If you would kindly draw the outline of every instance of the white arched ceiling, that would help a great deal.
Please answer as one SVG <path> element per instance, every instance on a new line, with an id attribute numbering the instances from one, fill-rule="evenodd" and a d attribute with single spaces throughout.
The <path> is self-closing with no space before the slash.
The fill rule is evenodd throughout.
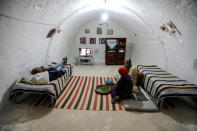
<path id="1" fill-rule="evenodd" d="M 92 20 L 98 20 L 101 14 L 105 9 L 109 14 L 109 20 L 113 21 L 125 31 L 128 35 L 129 42 L 132 46 L 132 60 L 137 64 L 156 64 L 177 75 L 192 82 L 197 83 L 196 77 L 197 75 L 197 43 L 196 45 L 197 37 L 197 8 L 197 4 L 196 0 L 135 0 L 104 0 L 100 1 L 96 0 L 44 0 L 40 1 L 34 0 L 0 0 L 0 40 L 1 38 L 0 47 L 0 82 L 1 86 L 0 93 L 1 98 L 5 91 L 15 79 L 19 79 L 34 67 L 46 64 L 52 60 L 59 61 L 64 56 L 73 53 L 70 49 L 79 30 L 86 24 L 91 23 Z M 173 37 L 166 32 L 162 32 L 159 27 L 164 24 L 172 20 L 181 32 L 182 36 L 177 35 Z M 46 35 L 51 28 L 59 28 L 63 31 L 59 34 L 55 34 L 53 38 L 47 40 Z"/>
<path id="2" fill-rule="evenodd" d="M 72 16 L 67 17 L 63 20 L 59 26 L 59 28 L 63 30 L 61 34 L 54 37 L 51 43 L 53 43 L 50 48 L 51 50 L 52 48 L 50 55 L 50 61 L 64 57 L 61 55 L 68 56 L 73 53 L 71 52 L 74 50 L 70 50 L 69 46 L 71 47 L 74 42 L 73 39 L 74 40 L 80 28 L 81 28 L 86 24 L 96 20 L 100 22 L 101 23 L 106 23 L 115 22 L 119 27 L 120 25 L 128 35 L 129 39 L 129 43 L 132 44 L 132 48 L 136 48 L 136 44 L 140 42 L 137 41 L 141 41 L 141 43 L 146 44 L 150 47 L 157 49 L 157 51 L 150 53 L 148 53 L 150 56 L 149 58 L 147 57 L 147 52 L 151 51 L 149 47 L 144 50 L 143 44 L 141 47 L 141 57 L 144 58 L 135 62 L 138 63 L 143 63 L 145 59 L 147 61 L 143 64 L 155 64 L 163 66 L 165 62 L 165 55 L 162 47 L 161 46 L 161 42 L 160 40 L 158 45 L 152 45 L 152 43 L 143 43 L 143 42 L 148 40 L 152 42 L 158 39 L 155 35 L 154 31 L 151 27 L 147 25 L 145 20 L 144 20 L 134 11 L 125 6 L 123 6 L 115 4 L 111 4 L 99 3 L 101 4 L 96 4 L 96 6 L 92 4 L 85 8 L 81 8 L 79 12 L 78 8 L 72 15 Z M 105 13 L 108 13 L 109 19 L 107 22 L 101 20 L 101 14 L 105 12 Z M 58 50 L 54 52 L 61 52 L 59 57 L 53 53 L 55 49 Z M 134 52 L 133 54 L 134 60 L 138 59 Z M 158 51 L 162 55 L 158 56 L 157 55 Z M 157 61 L 154 60 L 154 56 L 156 56 Z M 135 38 L 135 33 L 139 37 Z M 136 39 L 139 38 L 141 39 Z"/>

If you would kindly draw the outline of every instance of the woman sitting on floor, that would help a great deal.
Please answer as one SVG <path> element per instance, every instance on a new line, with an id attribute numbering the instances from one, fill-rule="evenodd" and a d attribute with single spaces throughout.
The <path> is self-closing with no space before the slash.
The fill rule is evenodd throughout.
<path id="1" fill-rule="evenodd" d="M 131 98 L 132 96 L 132 89 L 133 85 L 132 84 L 132 80 L 130 76 L 129 77 L 128 72 L 126 68 L 124 67 L 120 67 L 118 70 L 118 71 L 121 76 L 121 77 L 118 82 L 116 87 L 111 90 L 112 100 L 112 104 L 113 104 L 117 101 L 119 100 Z"/>

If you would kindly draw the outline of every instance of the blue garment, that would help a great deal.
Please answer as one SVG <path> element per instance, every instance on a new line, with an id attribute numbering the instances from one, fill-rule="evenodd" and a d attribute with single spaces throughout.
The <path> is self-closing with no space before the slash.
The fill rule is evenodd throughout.
<path id="1" fill-rule="evenodd" d="M 111 80 L 106 80 L 106 85 L 113 85 L 115 83 Z"/>
<path id="2" fill-rule="evenodd" d="M 52 72 L 53 71 L 58 71 L 62 70 L 63 66 L 63 63 L 62 62 L 52 67 L 45 69 Z"/>
<path id="3" fill-rule="evenodd" d="M 54 71 L 61 71 L 65 64 L 66 66 L 67 62 L 67 57 L 66 59 L 62 59 L 64 60 L 58 64 L 55 65 L 55 66 L 48 68 L 45 69 L 45 70 L 53 72 Z"/>
<path id="4" fill-rule="evenodd" d="M 65 74 L 66 73 L 62 70 L 65 64 L 66 65 L 67 64 L 67 60 L 65 60 L 56 65 L 52 67 L 44 69 L 47 71 L 48 71 L 49 75 L 49 81 L 55 80 L 56 79 L 61 76 Z"/>
<path id="5" fill-rule="evenodd" d="M 60 77 L 65 74 L 65 72 L 61 70 L 60 71 L 56 71 L 54 70 L 52 71 L 48 71 L 49 75 L 49 81 L 52 81 Z"/>

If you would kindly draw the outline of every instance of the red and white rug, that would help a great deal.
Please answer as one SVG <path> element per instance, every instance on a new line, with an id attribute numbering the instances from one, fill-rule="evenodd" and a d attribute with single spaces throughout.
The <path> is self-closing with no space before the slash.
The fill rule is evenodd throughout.
<path id="1" fill-rule="evenodd" d="M 105 81 L 108 79 L 112 79 L 116 84 L 116 80 L 115 77 L 104 77 L 84 76 L 72 76 L 67 82 L 66 86 L 64 90 L 61 95 L 56 102 L 55 108 L 67 109 L 86 110 L 93 110 L 112 111 L 116 111 L 125 110 L 123 106 L 122 102 L 114 104 L 111 104 L 111 94 L 105 95 L 96 94 L 95 89 L 97 85 L 105 84 Z"/>

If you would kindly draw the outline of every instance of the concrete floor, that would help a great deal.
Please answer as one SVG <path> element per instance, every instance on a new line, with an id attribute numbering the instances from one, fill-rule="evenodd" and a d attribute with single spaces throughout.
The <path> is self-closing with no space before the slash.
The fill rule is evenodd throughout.
<path id="1" fill-rule="evenodd" d="M 184 100 L 175 101 L 176 105 L 172 108 L 165 109 L 160 112 L 154 113 L 139 112 L 115 111 L 95 111 L 75 110 L 57 109 L 42 107 L 31 106 L 24 104 L 14 104 L 8 101 L 8 96 L 6 92 L 0 104 L 0 131 L 129 131 L 133 130 L 142 131 L 196 131 L 197 129 L 197 111 L 196 104 L 197 103 L 193 104 L 189 97 Z M 117 70 L 119 66 L 107 66 L 100 64 L 91 66 L 89 65 L 79 65 L 73 67 L 73 75 L 99 76 L 112 76 L 117 74 Z"/>

